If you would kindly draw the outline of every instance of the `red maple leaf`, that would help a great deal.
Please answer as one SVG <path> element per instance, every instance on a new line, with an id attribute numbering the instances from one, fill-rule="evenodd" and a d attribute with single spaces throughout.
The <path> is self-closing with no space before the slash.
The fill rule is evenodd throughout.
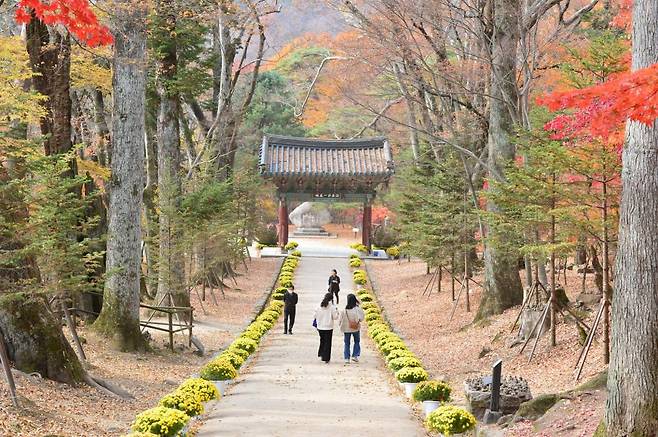
<path id="1" fill-rule="evenodd" d="M 85 44 L 92 47 L 110 44 L 114 41 L 109 29 L 100 23 L 96 15 L 91 9 L 88 0 L 20 0 L 15 16 L 17 22 L 27 24 L 35 17 L 48 25 L 62 24 L 68 31 Z"/>

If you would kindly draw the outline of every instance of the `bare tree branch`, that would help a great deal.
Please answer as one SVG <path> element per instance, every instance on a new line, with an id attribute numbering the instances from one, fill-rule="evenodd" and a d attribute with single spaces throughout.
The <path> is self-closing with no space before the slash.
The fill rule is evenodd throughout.
<path id="1" fill-rule="evenodd" d="M 380 112 L 376 114 L 372 121 L 367 125 L 363 127 L 360 131 L 351 137 L 350 139 L 354 139 L 361 136 L 367 129 L 371 128 L 376 125 L 376 124 L 390 108 L 396 104 L 401 102 L 404 98 L 402 97 L 397 98 L 397 99 L 387 102 Z"/>
<path id="2" fill-rule="evenodd" d="M 347 60 L 352 58 L 347 57 L 337 56 L 328 56 L 323 59 L 318 67 L 314 77 L 308 89 L 304 99 L 300 108 L 299 109 L 295 109 L 294 113 L 295 117 L 301 117 L 308 102 L 311 94 L 315 85 L 318 80 L 323 69 L 326 63 L 333 60 Z"/>

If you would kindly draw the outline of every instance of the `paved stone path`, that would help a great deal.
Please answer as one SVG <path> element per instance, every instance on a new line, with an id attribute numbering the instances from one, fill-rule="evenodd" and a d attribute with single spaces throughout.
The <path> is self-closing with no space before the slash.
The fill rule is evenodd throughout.
<path id="1" fill-rule="evenodd" d="M 334 332 L 331 364 L 324 364 L 316 357 L 319 339 L 316 329 L 312 327 L 312 315 L 327 289 L 327 279 L 332 268 L 336 268 L 342 280 L 340 305 L 344 307 L 346 294 L 352 290 L 351 274 L 348 268 L 347 259 L 303 257 L 295 275 L 295 283 L 299 298 L 294 335 L 283 335 L 283 317 L 263 340 L 259 351 L 226 396 L 219 401 L 211 411 L 197 436 L 284 436 L 288 437 L 305 436 L 319 437 L 328 436 L 376 436 L 413 437 L 426 435 L 419 420 L 412 416 L 410 406 L 399 389 L 394 386 L 378 352 L 363 331 L 361 363 L 344 365 L 342 355 L 343 347 L 342 335 L 336 326 Z"/>

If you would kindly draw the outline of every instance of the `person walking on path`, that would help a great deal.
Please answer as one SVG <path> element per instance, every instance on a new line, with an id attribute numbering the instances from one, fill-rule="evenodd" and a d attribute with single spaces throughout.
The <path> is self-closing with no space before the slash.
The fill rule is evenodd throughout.
<path id="1" fill-rule="evenodd" d="M 328 291 L 334 295 L 335 295 L 336 301 L 336 305 L 340 304 L 339 303 L 340 280 L 340 278 L 337 274 L 337 270 L 333 269 L 328 281 L 328 285 L 329 285 Z"/>
<path id="2" fill-rule="evenodd" d="M 295 321 L 296 309 L 296 305 L 298 302 L 298 296 L 294 289 L 294 285 L 291 285 L 286 291 L 283 296 L 284 308 L 284 334 L 293 334 L 292 329 Z"/>
<path id="3" fill-rule="evenodd" d="M 331 357 L 332 338 L 334 322 L 339 317 L 338 310 L 332 303 L 333 297 L 333 293 L 326 293 L 320 305 L 320 307 L 315 310 L 314 317 L 320 337 L 320 343 L 318 351 L 318 355 L 324 363 L 329 364 Z"/>
<path id="4" fill-rule="evenodd" d="M 353 362 L 358 363 L 360 354 L 360 324 L 365 318 L 364 311 L 360 308 L 358 300 L 354 294 L 348 294 L 347 299 L 347 304 L 344 310 L 340 314 L 340 319 L 339 326 L 344 335 L 344 356 L 345 364 L 349 364 L 351 358 Z M 350 354 L 351 339 L 354 338 L 354 348 Z"/>

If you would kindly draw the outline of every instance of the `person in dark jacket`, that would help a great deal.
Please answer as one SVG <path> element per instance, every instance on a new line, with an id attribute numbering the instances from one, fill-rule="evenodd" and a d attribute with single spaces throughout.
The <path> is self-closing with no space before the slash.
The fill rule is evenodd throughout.
<path id="1" fill-rule="evenodd" d="M 284 308 L 284 334 L 293 334 L 292 329 L 294 324 L 296 312 L 296 305 L 298 302 L 298 296 L 294 289 L 294 285 L 291 285 L 286 291 L 283 296 Z"/>
<path id="2" fill-rule="evenodd" d="M 336 304 L 340 303 L 339 302 L 339 296 L 338 294 L 340 290 L 340 278 L 337 274 L 337 270 L 333 269 L 328 281 L 329 288 L 328 290 L 329 292 L 334 294 L 336 299 Z"/>

